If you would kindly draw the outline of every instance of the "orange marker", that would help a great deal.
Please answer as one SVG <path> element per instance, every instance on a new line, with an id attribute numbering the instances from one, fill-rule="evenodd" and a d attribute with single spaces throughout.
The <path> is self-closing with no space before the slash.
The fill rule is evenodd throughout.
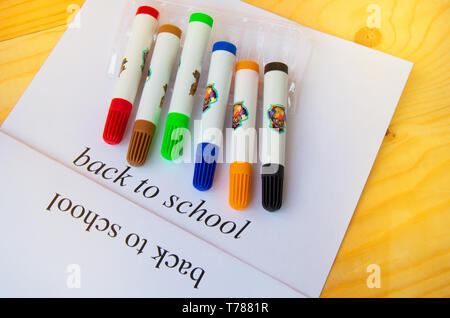
<path id="1" fill-rule="evenodd" d="M 252 173 L 252 167 L 256 138 L 256 131 L 255 129 L 258 93 L 259 75 L 259 64 L 253 61 L 239 61 L 236 66 L 233 113 L 232 127 L 231 154 L 230 176 L 229 199 L 229 203 L 232 208 L 238 210 L 244 209 L 249 205 Z"/>

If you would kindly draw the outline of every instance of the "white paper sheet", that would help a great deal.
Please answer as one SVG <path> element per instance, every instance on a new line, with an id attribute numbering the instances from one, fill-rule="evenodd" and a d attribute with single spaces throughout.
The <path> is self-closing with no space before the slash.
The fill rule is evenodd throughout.
<path id="1" fill-rule="evenodd" d="M 411 69 L 411 63 L 332 36 L 305 28 L 313 41 L 313 51 L 301 88 L 300 104 L 296 113 L 289 118 L 289 125 L 284 207 L 279 213 L 271 214 L 264 211 L 261 206 L 258 167 L 254 168 L 252 203 L 246 211 L 234 212 L 228 205 L 228 164 L 221 165 L 218 169 L 213 189 L 205 193 L 199 192 L 192 187 L 193 164 L 176 165 L 162 159 L 159 153 L 166 112 L 163 113 L 159 131 L 150 151 L 152 155 L 144 167 L 127 169 L 126 156 L 131 127 L 129 123 L 124 141 L 113 148 L 102 141 L 102 131 L 115 81 L 107 76 L 109 48 L 114 44 L 113 33 L 122 7 L 119 0 L 87 0 L 81 12 L 81 28 L 67 31 L 1 128 L 5 132 L 139 205 L 231 254 L 307 296 L 319 296 L 345 233 Z M 121 172 L 132 175 L 123 181 L 124 186 L 86 170 L 87 166 L 79 167 L 72 164 L 87 148 L 91 163 L 98 161 Z M 220 216 L 222 222 L 234 222 L 236 229 L 232 234 L 222 234 L 220 228 L 205 226 L 205 219 L 212 214 Z M 158 186 L 159 192 L 155 198 L 148 199 L 134 191 L 141 181 L 147 179 L 147 186 Z M 122 220 L 144 225 L 147 219 L 140 209 L 123 211 Z M 260 10 L 244 4 L 231 1 L 208 1 L 209 5 L 223 6 L 232 4 L 254 13 L 267 14 Z M 208 211 L 201 222 L 183 212 L 191 212 L 204 201 L 202 207 Z M 177 204 L 185 202 L 178 213 L 176 206 L 169 208 L 171 195 L 178 197 Z M 100 207 L 105 203 L 117 199 L 105 195 L 101 200 L 91 201 Z M 145 194 L 150 196 L 154 187 Z M 86 157 L 76 162 L 81 164 Z"/>
<path id="2" fill-rule="evenodd" d="M 12 138 L 0 132 L 0 149 L 8 149 L 8 156 L 0 156 L 0 166 L 9 168 L 2 170 L 2 181 L 9 186 L 2 188 L 0 234 L 0 246 L 3 258 L 0 274 L 0 297 L 249 297 L 303 297 L 299 293 L 211 245 L 138 206 L 111 193 L 111 191 L 33 150 Z M 131 212 L 137 217 L 128 217 Z"/>

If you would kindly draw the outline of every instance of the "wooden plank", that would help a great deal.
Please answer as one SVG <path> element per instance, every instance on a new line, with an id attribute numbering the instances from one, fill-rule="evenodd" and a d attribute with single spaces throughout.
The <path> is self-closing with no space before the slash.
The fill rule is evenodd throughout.
<path id="1" fill-rule="evenodd" d="M 450 0 L 423 0 L 405 1 L 383 0 L 246 0 L 246 1 L 315 29 L 341 37 L 414 62 L 415 65 L 374 166 L 322 295 L 328 297 L 422 296 L 427 297 L 450 297 L 450 78 Z M 366 268 L 372 264 L 378 265 L 381 273 L 381 288 L 369 288 L 366 283 L 370 274 Z"/>
<path id="2" fill-rule="evenodd" d="M 43 1 L 31 0 L 2 0 L 0 3 L 0 42 L 9 39 L 68 24 L 72 21 L 73 17 L 84 2 L 84 0 L 47 0 Z"/>
<path id="3" fill-rule="evenodd" d="M 54 47 L 66 29 L 65 25 L 59 27 L 25 36 L 16 39 L 0 42 L 0 124 L 2 123 L 19 99 Z"/>

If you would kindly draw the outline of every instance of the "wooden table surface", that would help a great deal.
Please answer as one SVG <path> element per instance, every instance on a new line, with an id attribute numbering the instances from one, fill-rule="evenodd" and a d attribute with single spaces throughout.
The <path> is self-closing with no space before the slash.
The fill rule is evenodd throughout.
<path id="1" fill-rule="evenodd" d="M 348 230 L 322 294 L 323 297 L 450 297 L 450 0 L 248 0 L 246 1 L 291 19 L 307 26 L 415 62 L 414 67 Z M 65 30 L 68 22 L 85 0 L 0 0 L 0 124 L 6 118 Z M 378 272 L 380 280 L 374 282 Z"/>

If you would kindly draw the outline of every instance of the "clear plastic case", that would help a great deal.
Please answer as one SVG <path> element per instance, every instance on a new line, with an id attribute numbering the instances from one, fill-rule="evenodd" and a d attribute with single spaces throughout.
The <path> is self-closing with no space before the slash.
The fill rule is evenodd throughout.
<path id="1" fill-rule="evenodd" d="M 312 51 L 312 41 L 303 31 L 301 26 L 292 22 L 246 14 L 242 11 L 224 10 L 197 4 L 187 1 L 178 2 L 167 0 L 127 0 L 124 4 L 123 13 L 120 19 L 119 28 L 115 31 L 116 35 L 114 43 L 110 53 L 110 61 L 107 73 L 114 78 L 118 78 L 122 58 L 129 38 L 134 16 L 138 7 L 144 5 L 152 6 L 160 12 L 159 25 L 168 24 L 175 24 L 183 30 L 179 55 L 181 54 L 190 15 L 195 12 L 203 12 L 213 17 L 214 23 L 209 44 L 203 63 L 199 87 L 196 94 L 194 108 L 191 119 L 193 128 L 194 121 L 201 119 L 201 108 L 208 75 L 212 46 L 217 41 L 229 41 L 237 46 L 237 60 L 254 60 L 260 64 L 260 81 L 258 99 L 258 106 L 262 106 L 263 100 L 263 89 L 264 67 L 267 63 L 276 61 L 286 63 L 289 68 L 289 100 L 287 112 L 288 116 L 287 123 L 294 116 L 299 106 L 299 88 Z M 174 68 L 162 114 L 161 123 L 163 123 L 172 94 L 173 86 L 177 69 Z M 228 105 L 227 114 L 231 114 L 234 92 L 232 83 Z M 225 122 L 225 128 L 231 127 L 231 116 L 227 115 L 230 120 Z M 139 94 L 136 100 L 135 109 L 139 102 Z M 158 128 L 161 135 L 163 129 Z M 260 113 L 262 107 L 257 107 Z M 257 119 L 257 129 L 260 123 Z M 226 149 L 228 140 L 224 144 Z M 147 62 L 149 63 L 151 52 Z M 135 120 L 131 116 L 130 121 Z M 194 128 L 192 132 L 195 136 Z"/>

